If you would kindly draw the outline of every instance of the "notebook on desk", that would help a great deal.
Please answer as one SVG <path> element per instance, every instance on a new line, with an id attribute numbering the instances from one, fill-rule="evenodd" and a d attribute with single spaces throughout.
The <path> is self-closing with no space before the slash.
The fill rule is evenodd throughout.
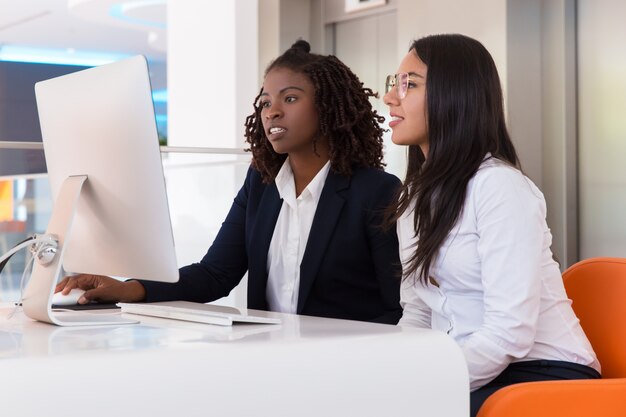
<path id="1" fill-rule="evenodd" d="M 122 309 L 122 313 L 126 313 L 171 319 L 204 323 L 226 326 L 230 326 L 235 322 L 266 324 L 280 324 L 280 319 L 276 318 L 266 317 L 259 315 L 249 315 L 236 308 L 183 301 L 171 301 L 169 302 L 143 303 L 118 303 L 117 305 Z"/>

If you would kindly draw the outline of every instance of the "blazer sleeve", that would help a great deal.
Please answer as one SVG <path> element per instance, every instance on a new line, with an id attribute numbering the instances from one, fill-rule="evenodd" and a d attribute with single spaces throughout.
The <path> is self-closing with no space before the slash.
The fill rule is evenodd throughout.
<path id="1" fill-rule="evenodd" d="M 238 285 L 248 268 L 248 259 L 245 241 L 246 231 L 246 214 L 251 181 L 254 169 L 250 168 L 243 186 L 236 196 L 228 214 L 209 250 L 200 262 L 180 268 L 179 273 L 179 281 L 175 283 L 163 283 L 140 280 L 146 290 L 146 302 L 177 300 L 200 302 L 204 303 L 212 301 L 228 295 L 233 288 Z"/>
<path id="2" fill-rule="evenodd" d="M 399 246 L 395 223 L 387 229 L 382 227 L 385 211 L 397 196 L 397 191 L 401 185 L 399 179 L 392 175 L 388 175 L 376 184 L 369 184 L 370 189 L 374 196 L 372 208 L 369 212 L 367 223 L 369 244 L 381 295 L 381 299 L 385 310 L 384 314 L 372 320 L 374 322 L 393 324 L 397 324 L 402 314 L 402 309 L 400 305 L 400 292 L 401 266 L 399 256 Z"/>

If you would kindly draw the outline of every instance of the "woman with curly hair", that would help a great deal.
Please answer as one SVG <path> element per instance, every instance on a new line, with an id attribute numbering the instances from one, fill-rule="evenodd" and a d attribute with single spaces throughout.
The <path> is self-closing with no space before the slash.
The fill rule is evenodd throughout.
<path id="1" fill-rule="evenodd" d="M 181 268 L 179 282 L 172 284 L 133 280 L 122 283 L 107 277 L 83 275 L 64 279 L 56 288 L 65 293 L 76 287 L 87 290 L 79 302 L 98 301 L 153 301 L 180 300 L 207 302 L 226 296 L 248 271 L 248 308 L 327 317 L 395 324 L 400 319 L 399 282 L 400 268 L 396 230 L 384 231 L 381 227 L 383 209 L 391 203 L 400 184 L 396 177 L 383 171 L 383 131 L 379 125 L 384 119 L 373 110 L 368 98 L 376 95 L 363 85 L 352 71 L 335 57 L 312 54 L 308 43 L 300 40 L 268 66 L 261 91 L 254 101 L 254 112 L 246 119 L 246 136 L 253 158 L 246 178 L 214 242 L 200 262 Z"/>

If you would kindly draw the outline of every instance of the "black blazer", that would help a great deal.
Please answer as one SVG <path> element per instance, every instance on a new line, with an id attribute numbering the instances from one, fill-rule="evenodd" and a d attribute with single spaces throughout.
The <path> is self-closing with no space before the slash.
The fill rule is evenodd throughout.
<path id="1" fill-rule="evenodd" d="M 401 182 L 396 177 L 380 170 L 356 168 L 350 177 L 329 172 L 316 210 L 302 262 L 297 314 L 397 324 L 402 312 L 399 304 L 400 266 L 397 235 L 394 227 L 385 233 L 380 227 L 383 209 L 391 202 Z M 267 278 L 267 256 L 274 229 L 282 204 L 275 183 L 264 184 L 258 171 L 250 167 L 243 186 L 240 190 L 215 240 L 201 262 L 180 268 L 180 281 L 173 284 L 141 281 L 146 289 L 146 301 L 182 300 L 208 302 L 228 295 L 248 270 L 248 308 L 267 310 L 266 290 Z"/>

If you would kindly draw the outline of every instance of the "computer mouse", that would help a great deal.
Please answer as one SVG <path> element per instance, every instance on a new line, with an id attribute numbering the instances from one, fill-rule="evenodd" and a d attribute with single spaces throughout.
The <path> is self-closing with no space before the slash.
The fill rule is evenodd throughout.
<path id="1" fill-rule="evenodd" d="M 61 291 L 53 294 L 51 305 L 64 306 L 74 305 L 78 304 L 78 299 L 83 295 L 85 291 L 81 289 L 73 288 L 67 295 L 63 295 Z"/>

